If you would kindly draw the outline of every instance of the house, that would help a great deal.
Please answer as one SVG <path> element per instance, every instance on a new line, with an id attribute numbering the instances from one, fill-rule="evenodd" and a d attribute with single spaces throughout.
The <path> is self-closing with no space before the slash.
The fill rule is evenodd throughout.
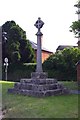
<path id="1" fill-rule="evenodd" d="M 69 48 L 74 47 L 74 48 L 76 47 L 80 48 L 80 41 L 79 39 L 77 43 L 78 45 L 78 46 L 66 45 L 59 45 L 56 50 L 57 51 L 62 50 L 66 48 Z"/>
<path id="2" fill-rule="evenodd" d="M 52 54 L 54 53 L 44 48 L 42 48 L 42 63 Z M 35 51 L 35 56 L 37 59 L 37 44 L 32 41 L 30 41 L 30 43 L 32 47 Z"/>
<path id="3" fill-rule="evenodd" d="M 59 45 L 56 50 L 57 51 L 62 50 L 66 48 L 77 47 L 79 46 L 75 46 L 65 45 Z"/>

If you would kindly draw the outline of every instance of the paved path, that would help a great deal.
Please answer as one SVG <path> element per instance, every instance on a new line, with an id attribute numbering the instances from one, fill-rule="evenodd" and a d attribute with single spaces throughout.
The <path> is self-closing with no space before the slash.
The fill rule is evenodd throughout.
<path id="1" fill-rule="evenodd" d="M 80 94 L 80 91 L 76 90 L 71 90 L 71 93 L 74 94 Z"/>

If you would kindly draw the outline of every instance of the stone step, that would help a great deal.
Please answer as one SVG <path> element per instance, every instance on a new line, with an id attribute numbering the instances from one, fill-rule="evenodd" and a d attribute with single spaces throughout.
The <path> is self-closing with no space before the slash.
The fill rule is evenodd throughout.
<path id="1" fill-rule="evenodd" d="M 62 93 L 62 90 L 60 89 L 55 89 L 57 90 L 52 90 L 40 91 L 27 90 L 23 90 L 19 91 L 20 93 L 21 94 L 31 96 L 41 97 L 54 95 L 58 95 Z"/>
<path id="2" fill-rule="evenodd" d="M 33 80 L 30 79 L 22 78 L 20 81 L 20 83 L 29 83 Z"/>
<path id="3" fill-rule="evenodd" d="M 37 79 L 39 80 L 33 79 L 24 79 L 26 78 L 22 79 L 21 78 L 20 83 L 27 83 L 40 84 L 50 84 L 57 83 L 57 80 L 55 79 L 49 79 L 51 78 L 45 79 Z"/>
<path id="4" fill-rule="evenodd" d="M 8 88 L 8 93 L 19 94 L 30 96 L 41 97 L 50 96 L 54 95 L 52 96 L 63 94 L 70 94 L 68 93 L 70 92 L 65 89 L 55 89 L 51 90 L 39 91 L 32 90 L 20 89 L 10 88 L 9 90 Z"/>
<path id="5" fill-rule="evenodd" d="M 51 84 L 47 84 L 43 85 L 45 84 L 41 85 L 29 83 L 15 83 L 14 88 L 17 89 L 24 89 L 29 90 L 33 90 L 37 91 L 35 90 L 40 91 L 51 90 L 55 89 L 60 88 L 61 85 L 57 83 Z"/>
<path id="6" fill-rule="evenodd" d="M 16 83 L 15 82 L 14 88 L 8 89 L 8 93 L 20 94 L 25 95 L 39 97 L 49 96 L 54 95 L 52 96 L 56 95 L 65 94 L 69 94 L 69 90 L 66 89 L 62 84 L 58 83 L 56 79 L 45 79 L 41 80 L 43 79 L 38 80 L 26 79 L 21 79 L 21 81 Z"/>
<path id="7" fill-rule="evenodd" d="M 48 73 L 44 72 L 32 72 L 31 74 L 31 78 L 33 79 L 37 79 L 36 80 L 43 78 L 41 79 L 44 79 L 48 78 Z"/>
<path id="8" fill-rule="evenodd" d="M 60 89 L 52 90 L 40 91 L 26 90 L 22 89 L 20 90 L 12 89 L 8 89 L 9 94 L 10 93 L 19 94 L 31 96 L 41 97 L 54 95 L 58 95 L 62 93 L 62 90 Z"/>

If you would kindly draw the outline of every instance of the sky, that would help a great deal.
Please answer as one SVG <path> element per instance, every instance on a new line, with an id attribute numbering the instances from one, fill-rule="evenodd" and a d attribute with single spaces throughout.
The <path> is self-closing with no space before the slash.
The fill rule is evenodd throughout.
<path id="1" fill-rule="evenodd" d="M 61 45 L 77 45 L 77 38 L 75 38 L 73 33 L 69 32 L 70 28 L 69 27 L 71 26 L 72 22 L 77 20 L 79 15 L 75 14 L 77 10 L 78 9 L 73 6 L 76 4 L 77 0 L 0 0 L 0 26 L 6 22 L 7 21 L 14 20 L 22 29 L 26 31 L 27 38 L 32 41 L 36 43 L 37 41 L 37 37 L 35 34 L 37 33 L 37 29 L 34 25 L 38 18 L 39 16 L 44 23 L 45 23 L 42 29 L 41 30 L 43 34 L 42 42 L 42 46 L 47 49 L 53 52 L 55 52 L 58 46 Z"/>

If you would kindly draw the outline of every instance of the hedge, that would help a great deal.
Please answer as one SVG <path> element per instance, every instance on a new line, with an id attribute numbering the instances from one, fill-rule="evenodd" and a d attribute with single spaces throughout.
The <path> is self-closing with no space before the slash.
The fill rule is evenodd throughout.
<path id="1" fill-rule="evenodd" d="M 35 71 L 36 67 L 36 64 L 32 63 L 33 64 L 10 64 L 8 68 L 8 80 L 11 81 L 18 81 L 16 82 L 20 81 L 21 78 L 31 78 L 31 73 Z M 2 77 L 3 75 L 3 80 L 5 80 L 5 69 L 3 65 L 3 72 Z"/>
<path id="2" fill-rule="evenodd" d="M 36 68 L 36 64 L 32 63 L 27 63 L 29 64 L 26 63 L 24 64 L 10 64 L 8 68 L 8 81 L 15 81 L 13 82 L 17 81 L 16 82 L 20 81 L 21 78 L 31 78 L 31 73 L 34 72 L 35 72 Z M 76 80 L 76 70 L 75 73 L 72 73 L 72 70 L 70 73 L 69 70 L 66 74 L 66 72 L 62 72 L 53 70 L 49 69 L 51 70 L 48 69 L 48 70 L 44 68 L 44 65 L 43 67 L 43 71 L 48 73 L 48 77 L 51 78 L 55 78 L 62 81 L 63 80 Z M 2 73 L 3 77 L 3 80 L 5 80 L 5 69 L 3 65 L 3 75 Z"/>

